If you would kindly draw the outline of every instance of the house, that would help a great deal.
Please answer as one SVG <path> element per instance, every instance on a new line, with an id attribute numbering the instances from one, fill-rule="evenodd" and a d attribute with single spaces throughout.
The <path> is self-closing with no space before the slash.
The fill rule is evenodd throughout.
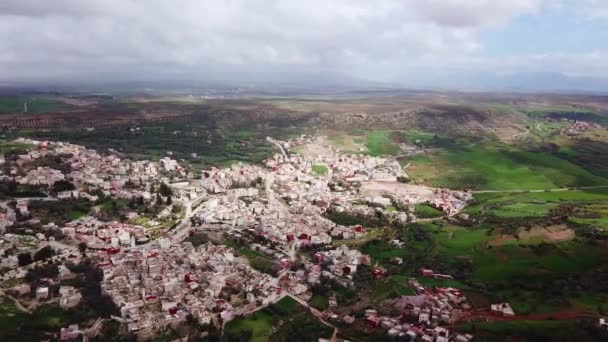
<path id="1" fill-rule="evenodd" d="M 315 261 L 321 263 L 319 262 L 323 262 L 324 257 L 322 253 L 316 252 L 314 255 Z"/>
<path id="2" fill-rule="evenodd" d="M 382 277 L 383 275 L 384 277 L 385 271 L 383 269 L 377 268 L 372 271 L 372 272 L 375 278 L 377 279 Z"/>
<path id="3" fill-rule="evenodd" d="M 331 307 L 337 307 L 337 301 L 335 297 L 329 297 L 328 300 L 328 306 Z"/>
<path id="4" fill-rule="evenodd" d="M 434 274 L 433 270 L 424 268 L 423 268 L 419 271 L 421 271 L 421 275 L 424 277 L 432 277 Z"/>
<path id="5" fill-rule="evenodd" d="M 515 314 L 512 308 L 509 303 L 501 303 L 497 304 L 492 304 L 491 307 L 491 312 L 502 316 L 511 317 L 515 315 Z"/>
<path id="6" fill-rule="evenodd" d="M 78 305 L 82 299 L 82 296 L 79 290 L 71 286 L 61 286 L 59 290 L 60 295 L 60 299 L 59 303 L 60 307 L 65 308 L 70 308 L 74 307 Z"/>
<path id="7" fill-rule="evenodd" d="M 355 316 L 345 315 L 342 319 L 344 323 L 349 324 L 353 324 L 355 320 Z"/>
<path id="8" fill-rule="evenodd" d="M 48 299 L 49 295 L 49 288 L 47 287 L 38 287 L 36 291 L 36 298 L 39 300 L 44 300 Z"/>
<path id="9" fill-rule="evenodd" d="M 427 312 L 421 312 L 419 316 L 419 323 L 428 324 L 430 323 L 430 314 Z"/>
<path id="10" fill-rule="evenodd" d="M 381 322 L 380 318 L 376 316 L 370 316 L 365 319 L 365 323 L 369 326 L 375 328 L 379 326 Z"/>
<path id="11" fill-rule="evenodd" d="M 78 337 L 81 333 L 77 324 L 75 324 L 67 327 L 61 328 L 59 336 L 60 341 L 69 341 L 74 339 Z"/>

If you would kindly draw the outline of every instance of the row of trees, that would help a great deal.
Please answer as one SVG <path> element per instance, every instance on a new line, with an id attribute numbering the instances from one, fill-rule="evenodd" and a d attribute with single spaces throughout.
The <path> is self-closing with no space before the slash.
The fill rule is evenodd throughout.
<path id="1" fill-rule="evenodd" d="M 30 264 L 35 261 L 35 262 L 47 260 L 54 256 L 55 252 L 50 246 L 46 246 L 36 252 L 33 257 L 30 253 L 20 253 L 18 256 L 18 262 L 19 266 L 25 266 Z"/>

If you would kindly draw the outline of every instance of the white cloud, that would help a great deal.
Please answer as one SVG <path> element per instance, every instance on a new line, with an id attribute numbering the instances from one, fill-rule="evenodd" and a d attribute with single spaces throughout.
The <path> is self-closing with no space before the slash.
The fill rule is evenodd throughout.
<path id="1" fill-rule="evenodd" d="M 110 72 L 117 74 L 132 72 L 168 74 L 175 72 L 200 72 L 230 65 L 271 70 L 275 67 L 294 70 L 335 71 L 354 74 L 379 80 L 392 80 L 412 70 L 449 68 L 478 70 L 488 65 L 504 63 L 494 59 L 488 60 L 480 57 L 481 48 L 477 36 L 482 29 L 506 24 L 517 15 L 536 13 L 542 10 L 542 0 L 428 0 L 424 1 L 410 0 L 310 0 L 306 1 L 236 0 L 214 1 L 192 0 L 98 0 L 94 1 L 72 0 L 38 1 L 34 0 L 2 0 L 0 7 L 0 78 L 17 79 L 21 77 L 58 77 L 62 75 Z M 582 57 L 580 65 L 590 59 Z"/>
<path id="2" fill-rule="evenodd" d="M 585 10 L 588 18 L 593 19 L 608 19 L 608 1 L 604 0 L 586 0 L 586 4 Z"/>

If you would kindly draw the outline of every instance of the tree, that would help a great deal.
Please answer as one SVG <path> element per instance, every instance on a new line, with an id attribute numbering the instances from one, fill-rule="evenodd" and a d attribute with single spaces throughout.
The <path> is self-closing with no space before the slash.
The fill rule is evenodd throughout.
<path id="1" fill-rule="evenodd" d="M 34 260 L 36 261 L 40 261 L 48 259 L 52 257 L 55 253 L 53 249 L 49 246 L 47 246 L 37 251 L 34 255 Z"/>
<path id="2" fill-rule="evenodd" d="M 202 233 L 198 232 L 200 233 L 195 233 L 188 238 L 187 241 L 191 242 L 194 247 L 196 247 L 206 243 L 209 241 L 209 237 L 204 233 Z"/>
<path id="3" fill-rule="evenodd" d="M 20 253 L 18 256 L 18 264 L 20 267 L 28 265 L 32 263 L 32 257 L 30 253 Z"/>
<path id="4" fill-rule="evenodd" d="M 163 182 L 160 185 L 159 191 L 161 195 L 165 197 L 170 196 L 173 194 L 171 189 L 168 185 Z"/>
<path id="5" fill-rule="evenodd" d="M 88 247 L 86 242 L 80 242 L 78 246 L 80 252 L 84 255 Z"/>
<path id="6" fill-rule="evenodd" d="M 66 191 L 70 191 L 75 190 L 75 187 L 70 181 L 66 180 L 58 180 L 53 184 L 51 192 L 55 194 L 61 192 Z"/>
<path id="7" fill-rule="evenodd" d="M 46 264 L 39 266 L 29 270 L 26 276 L 26 280 L 31 283 L 35 283 L 39 281 L 43 278 L 53 278 L 57 277 L 59 273 L 59 269 L 57 264 Z"/>
<path id="8" fill-rule="evenodd" d="M 411 179 L 408 177 L 404 176 L 400 176 L 398 177 L 397 178 L 397 182 L 403 183 L 407 183 L 411 182 Z"/>
<path id="9" fill-rule="evenodd" d="M 172 203 L 172 198 L 170 194 L 167 198 L 166 203 L 167 205 L 171 205 Z"/>
<path id="10" fill-rule="evenodd" d="M 159 193 L 157 193 L 156 196 L 156 203 L 157 205 L 161 205 L 163 204 L 162 199 Z"/>

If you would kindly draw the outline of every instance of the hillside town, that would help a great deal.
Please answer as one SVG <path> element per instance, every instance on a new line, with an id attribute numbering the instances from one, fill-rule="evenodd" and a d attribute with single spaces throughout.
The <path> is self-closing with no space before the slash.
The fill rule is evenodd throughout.
<path id="1" fill-rule="evenodd" d="M 392 159 L 349 154 L 334 148 L 318 155 L 302 155 L 295 152 L 298 145 L 315 143 L 315 137 L 302 136 L 292 140 L 283 141 L 267 138 L 281 150 L 261 165 L 234 164 L 226 168 L 208 168 L 194 176 L 185 165 L 169 157 L 161 158 L 158 162 L 130 160 L 67 143 L 18 139 L 15 143 L 31 146 L 27 153 L 7 156 L 1 160 L 0 180 L 8 184 L 13 192 L 28 191 L 28 195 L 2 202 L 2 264 L 5 269 L 1 280 L 17 283 L 8 291 L 33 307 L 56 301 L 62 309 L 84 305 L 82 289 L 69 285 L 56 286 L 76 277 L 80 262 L 85 259 L 100 273 L 101 296 L 109 298 L 117 312 L 111 318 L 123 326 L 126 332 L 145 340 L 166 329 L 178 327 L 194 319 L 202 326 L 215 326 L 220 329 L 228 322 L 271 305 L 288 296 L 305 304 L 313 295 L 311 288 L 327 282 L 351 289 L 359 267 L 373 267 L 371 257 L 340 243 L 365 238 L 372 228 L 361 225 L 336 223 L 327 216 L 329 212 L 360 217 L 375 217 L 394 224 L 404 224 L 418 220 L 413 205 L 424 203 L 433 206 L 449 217 L 456 216 L 473 197 L 469 192 L 430 188 L 407 184 L 408 177 L 398 162 Z M 418 319 L 419 324 L 434 325 L 433 329 L 397 324 L 396 320 L 370 314 L 366 319 L 371 324 L 384 327 L 390 336 L 430 336 L 437 341 L 445 341 L 449 335 L 437 325 L 455 320 L 446 306 L 457 298 L 452 290 L 445 290 L 433 304 L 423 305 L 416 312 L 408 305 L 402 310 L 421 317 L 428 313 L 429 319 Z M 61 339 L 96 333 L 94 327 L 65 326 L 60 333 Z M 272 268 L 261 270 L 242 254 L 244 250 L 272 263 Z M 44 265 L 58 266 L 57 274 L 32 279 L 31 273 Z M 373 274 L 380 279 L 386 270 L 376 267 Z M 53 208 L 64 208 L 68 214 L 53 215 Z M 192 244 L 197 236 L 204 236 L 206 240 Z M 453 340 L 469 341 L 459 335 Z M 308 257 L 305 252 L 312 249 L 316 251 Z M 386 191 L 392 186 L 398 191 Z M 464 299 L 455 304 L 465 305 Z"/>

